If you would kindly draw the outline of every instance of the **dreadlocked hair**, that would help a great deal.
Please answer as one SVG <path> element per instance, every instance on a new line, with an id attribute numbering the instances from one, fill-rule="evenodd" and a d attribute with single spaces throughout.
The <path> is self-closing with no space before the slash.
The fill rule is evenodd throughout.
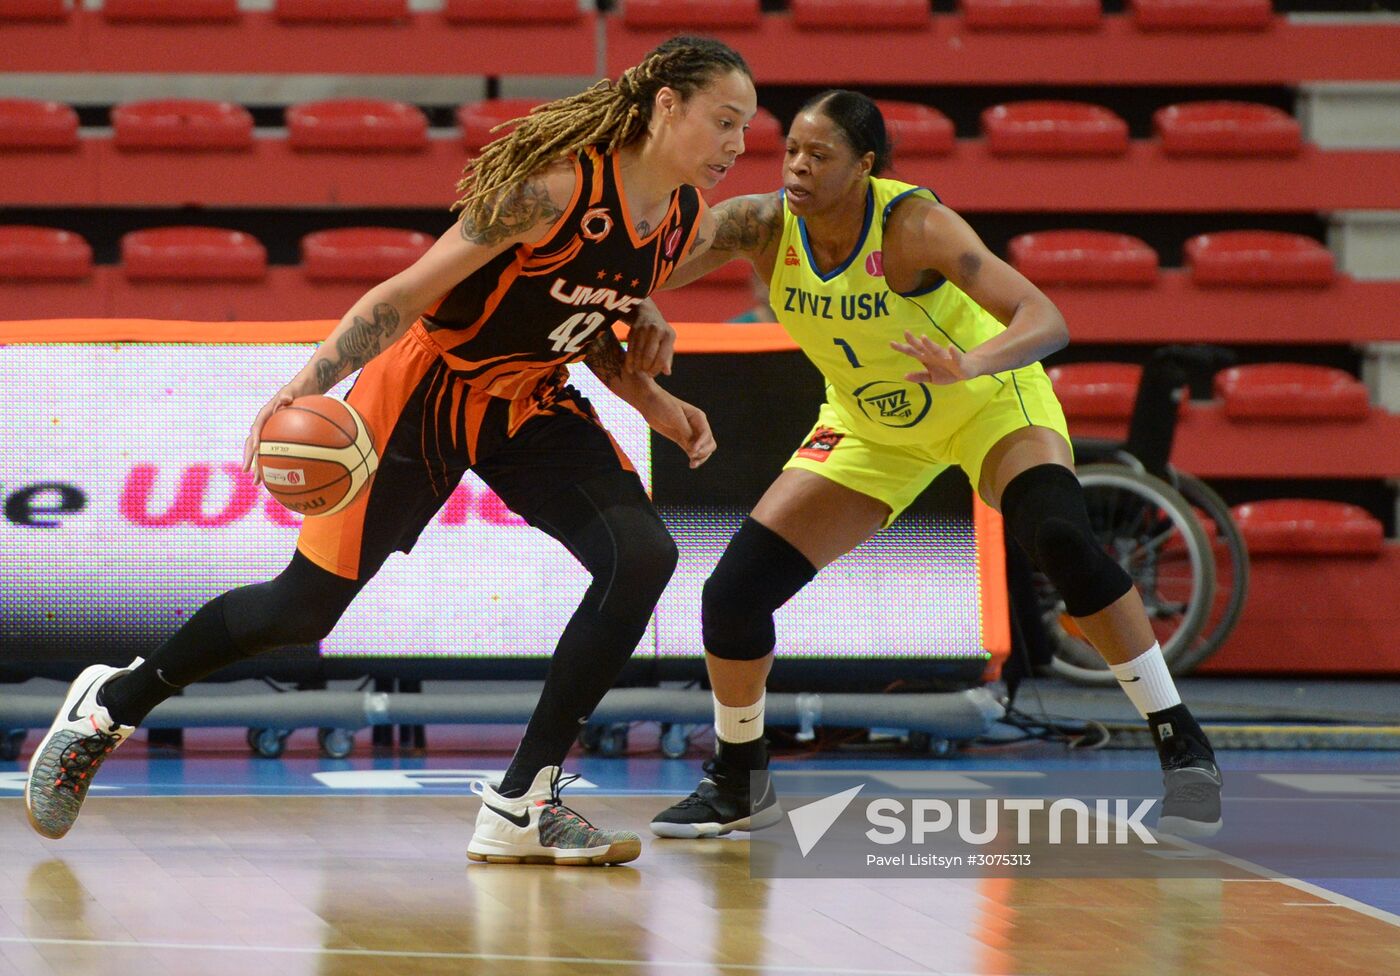
<path id="1" fill-rule="evenodd" d="M 544 164 L 594 145 L 609 153 L 636 141 L 648 131 L 656 93 L 665 86 L 677 91 L 685 101 L 706 87 L 714 77 L 735 70 L 753 78 L 742 56 L 716 39 L 679 35 L 654 48 L 639 64 L 624 71 L 615 83 L 605 78 L 582 92 L 538 106 L 527 115 L 495 127 L 492 132 L 509 127 L 510 131 L 487 144 L 467 166 L 457 188 L 460 195 L 452 210 L 465 210 L 469 219 L 479 226 L 495 220 L 511 194 Z"/>

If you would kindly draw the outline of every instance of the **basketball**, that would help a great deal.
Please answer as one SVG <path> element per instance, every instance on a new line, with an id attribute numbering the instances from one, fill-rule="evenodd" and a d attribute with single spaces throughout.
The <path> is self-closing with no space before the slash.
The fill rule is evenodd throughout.
<path id="1" fill-rule="evenodd" d="M 271 495 L 287 508 L 308 517 L 332 514 L 349 505 L 364 488 L 379 465 L 370 431 L 361 416 L 345 402 L 325 396 L 313 395 L 298 397 L 291 404 L 273 413 L 263 426 L 259 448 L 259 465 L 263 481 Z"/>

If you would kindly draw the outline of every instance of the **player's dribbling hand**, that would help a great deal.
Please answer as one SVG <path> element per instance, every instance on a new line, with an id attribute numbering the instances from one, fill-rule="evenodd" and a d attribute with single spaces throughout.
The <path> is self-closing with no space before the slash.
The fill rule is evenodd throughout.
<path id="1" fill-rule="evenodd" d="M 661 316 L 642 308 L 630 326 L 623 369 L 634 374 L 642 374 L 652 377 L 663 374 L 670 375 L 676 337 L 675 329 Z"/>
<path id="2" fill-rule="evenodd" d="M 905 379 L 910 382 L 946 385 L 971 379 L 980 374 L 970 368 L 972 364 L 964 362 L 964 353 L 953 346 L 945 347 L 935 343 L 926 335 L 916 337 L 907 329 L 904 333 L 906 342 L 890 341 L 891 348 L 915 359 L 923 366 L 923 370 L 906 374 Z"/>
<path id="3" fill-rule="evenodd" d="M 256 463 L 261 432 L 265 423 L 274 412 L 292 403 L 294 397 L 291 393 L 281 390 L 261 408 L 256 416 L 245 441 L 243 464 L 243 470 L 252 472 L 255 484 L 261 483 L 262 479 L 260 467 Z"/>
<path id="4" fill-rule="evenodd" d="M 697 407 L 667 394 L 656 399 L 644 413 L 644 417 L 651 428 L 680 446 L 687 453 L 690 468 L 695 469 L 705 462 L 717 446 L 705 413 Z"/>

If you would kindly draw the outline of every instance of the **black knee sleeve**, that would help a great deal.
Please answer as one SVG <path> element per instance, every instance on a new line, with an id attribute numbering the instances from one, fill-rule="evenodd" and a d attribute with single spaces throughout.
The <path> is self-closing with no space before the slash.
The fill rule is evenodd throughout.
<path id="1" fill-rule="evenodd" d="M 1131 578 L 1097 543 L 1087 512 L 1082 487 L 1073 472 L 1058 464 L 1044 464 L 1028 469 L 1013 479 L 1002 492 L 1001 509 L 1006 528 L 1058 590 L 1070 616 L 1089 617 L 1114 603 L 1132 588 Z"/>
<path id="2" fill-rule="evenodd" d="M 317 643 L 328 635 L 364 584 L 338 576 L 316 565 L 298 551 L 288 566 L 273 580 L 236 589 L 227 593 L 221 600 L 223 617 L 234 646 L 243 656 L 251 656 L 277 647 Z"/>
<path id="3" fill-rule="evenodd" d="M 758 660 L 770 653 L 776 643 L 772 613 L 784 604 L 815 576 L 816 570 L 809 560 L 781 536 L 749 517 L 744 522 L 729 544 L 715 569 L 704 585 L 702 597 L 703 642 L 706 650 L 717 657 L 734 660 Z"/>
<path id="4" fill-rule="evenodd" d="M 570 487 L 530 516 L 529 521 L 562 542 L 594 577 L 581 604 L 609 620 L 644 627 L 673 573 L 678 559 L 677 547 L 634 472 L 616 471 Z"/>

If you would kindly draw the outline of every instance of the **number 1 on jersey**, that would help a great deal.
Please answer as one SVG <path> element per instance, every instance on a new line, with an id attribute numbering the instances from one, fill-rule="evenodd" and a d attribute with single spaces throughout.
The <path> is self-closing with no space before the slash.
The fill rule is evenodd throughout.
<path id="1" fill-rule="evenodd" d="M 862 368 L 862 364 L 859 361 L 852 347 L 846 340 L 838 338 L 834 338 L 833 343 L 841 347 L 853 368 Z"/>

